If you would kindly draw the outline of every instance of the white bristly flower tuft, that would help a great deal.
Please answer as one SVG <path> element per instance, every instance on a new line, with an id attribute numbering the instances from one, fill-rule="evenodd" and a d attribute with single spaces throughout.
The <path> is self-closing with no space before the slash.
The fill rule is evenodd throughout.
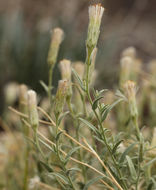
<path id="1" fill-rule="evenodd" d="M 88 34 L 86 44 L 88 48 L 94 49 L 96 47 L 100 32 L 100 27 L 103 14 L 104 10 L 104 8 L 100 5 L 102 4 L 98 4 L 94 5 L 91 5 L 89 8 L 89 19 Z"/>
<path id="2" fill-rule="evenodd" d="M 39 122 L 38 116 L 37 105 L 37 101 L 36 92 L 32 90 L 30 90 L 27 92 L 28 98 L 28 106 L 29 114 L 30 122 L 32 126 L 33 127 L 37 127 Z"/>

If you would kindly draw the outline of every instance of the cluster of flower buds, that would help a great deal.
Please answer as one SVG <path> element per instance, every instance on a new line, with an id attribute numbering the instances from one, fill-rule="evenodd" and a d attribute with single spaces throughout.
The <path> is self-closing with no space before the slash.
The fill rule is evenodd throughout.
<path id="1" fill-rule="evenodd" d="M 100 32 L 100 30 L 101 20 L 103 15 L 104 9 L 101 5 L 102 4 L 98 4 L 94 5 L 91 5 L 89 8 L 89 21 L 88 32 L 86 44 L 87 48 L 92 50 L 96 47 Z"/>
<path id="2" fill-rule="evenodd" d="M 66 80 L 60 80 L 59 82 L 57 91 L 55 99 L 55 106 L 54 113 L 55 111 L 55 116 L 59 116 L 60 114 L 61 113 L 62 113 L 66 97 L 68 92 L 69 86 L 69 82 Z"/>
<path id="3" fill-rule="evenodd" d="M 30 89 L 27 93 L 28 99 L 28 103 L 29 117 L 31 126 L 35 129 L 38 127 L 39 121 L 37 107 L 37 96 L 35 91 L 31 90 Z"/>
<path id="4" fill-rule="evenodd" d="M 128 100 L 129 104 L 130 114 L 132 118 L 136 118 L 138 116 L 138 112 L 136 102 L 136 93 L 137 89 L 136 91 L 136 86 L 135 82 L 129 80 L 124 84 L 125 94 Z"/>
<path id="5" fill-rule="evenodd" d="M 64 34 L 63 30 L 59 28 L 55 28 L 53 31 L 52 35 L 51 40 L 50 48 L 48 54 L 48 64 L 52 66 L 54 66 L 57 60 L 57 58 L 61 42 L 63 41 Z"/>

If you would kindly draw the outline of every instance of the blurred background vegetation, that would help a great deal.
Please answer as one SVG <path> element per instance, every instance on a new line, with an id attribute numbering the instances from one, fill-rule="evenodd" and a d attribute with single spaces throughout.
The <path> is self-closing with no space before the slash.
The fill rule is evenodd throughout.
<path id="1" fill-rule="evenodd" d="M 155 24 L 156 16 L 155 12 L 156 8 L 156 0 L 105 0 L 101 1 L 89 0 L 27 0 L 4 0 L 0 1 L 0 89 L 0 112 L 2 113 L 4 106 L 4 86 L 11 81 L 16 81 L 19 83 L 25 83 L 38 92 L 42 92 L 42 88 L 39 83 L 40 78 L 46 83 L 48 79 L 47 71 L 48 69 L 46 60 L 50 41 L 50 30 L 56 27 L 60 27 L 64 30 L 66 35 L 60 51 L 58 61 L 64 58 L 70 59 L 74 61 L 80 60 L 84 61 L 85 57 L 85 41 L 87 32 L 88 18 L 88 5 L 99 2 L 106 8 L 102 25 L 100 38 L 98 46 L 99 48 L 97 59 L 96 67 L 99 72 L 98 79 L 96 83 L 97 87 L 103 86 L 103 88 L 107 87 L 111 88 L 118 83 L 119 58 L 123 49 L 129 46 L 135 46 L 139 57 L 146 63 L 150 60 L 155 58 L 156 54 L 156 22 Z M 59 77 L 58 72 L 55 72 L 55 86 Z"/>

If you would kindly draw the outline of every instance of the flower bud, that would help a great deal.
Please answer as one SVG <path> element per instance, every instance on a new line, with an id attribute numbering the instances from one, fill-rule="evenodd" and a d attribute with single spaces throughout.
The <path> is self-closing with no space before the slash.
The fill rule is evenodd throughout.
<path id="1" fill-rule="evenodd" d="M 69 82 L 66 80 L 60 80 L 59 82 L 57 91 L 55 99 L 55 115 L 58 116 L 63 110 L 64 105 L 67 94 L 69 87 Z"/>
<path id="2" fill-rule="evenodd" d="M 23 84 L 19 86 L 19 108 L 22 113 L 27 114 L 27 110 L 28 112 L 27 107 L 27 99 L 28 101 L 27 97 L 28 99 L 27 94 L 28 89 L 26 85 Z"/>
<path id="3" fill-rule="evenodd" d="M 89 8 L 89 19 L 88 34 L 86 44 L 87 48 L 91 49 L 95 49 L 93 48 L 96 47 L 100 32 L 100 30 L 101 20 L 103 15 L 104 9 L 101 5 L 102 4 L 98 4 L 94 5 L 91 5 Z"/>
<path id="4" fill-rule="evenodd" d="M 65 59 L 60 62 L 60 68 L 61 74 L 63 81 L 65 79 L 69 81 L 71 81 L 71 62 L 68 60 Z"/>
<path id="5" fill-rule="evenodd" d="M 133 60 L 136 56 L 136 49 L 135 48 L 131 46 L 132 47 L 129 47 L 124 50 L 123 49 L 122 56 L 123 57 L 128 57 L 126 56 L 133 58 Z"/>
<path id="6" fill-rule="evenodd" d="M 14 104 L 18 96 L 18 84 L 14 82 L 11 82 L 7 84 L 4 89 L 5 100 L 7 105 L 11 105 Z"/>
<path id="7" fill-rule="evenodd" d="M 36 92 L 32 90 L 30 90 L 27 92 L 28 98 L 28 103 L 29 115 L 30 123 L 33 127 L 37 127 L 39 123 L 38 115 L 37 106 L 37 101 Z"/>
<path id="8" fill-rule="evenodd" d="M 121 67 L 120 74 L 120 87 L 123 87 L 123 85 L 126 81 L 130 79 L 131 72 L 133 64 L 133 59 L 131 57 L 127 56 L 122 58 L 120 63 Z"/>
<path id="9" fill-rule="evenodd" d="M 136 86 L 135 82 L 128 80 L 130 81 L 127 81 L 124 85 L 125 93 L 129 103 L 129 107 L 131 116 L 134 117 L 138 116 L 138 112 L 136 102 Z"/>
<path id="10" fill-rule="evenodd" d="M 60 62 L 60 67 L 61 75 L 63 80 L 67 80 L 68 82 L 67 99 L 68 98 L 70 98 L 72 94 L 71 79 L 71 61 L 65 59 Z"/>
<path id="11" fill-rule="evenodd" d="M 54 66 L 57 60 L 57 58 L 61 42 L 63 41 L 64 34 L 63 30 L 59 28 L 55 28 L 52 34 L 50 48 L 49 47 L 48 58 L 48 63 L 49 65 L 53 65 Z"/>

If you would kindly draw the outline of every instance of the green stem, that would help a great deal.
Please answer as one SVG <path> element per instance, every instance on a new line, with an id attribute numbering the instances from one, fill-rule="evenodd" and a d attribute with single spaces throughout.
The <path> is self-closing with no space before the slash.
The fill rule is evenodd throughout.
<path id="1" fill-rule="evenodd" d="M 48 94 L 51 107 L 52 105 L 52 96 L 51 92 L 52 86 L 53 72 L 53 65 L 50 65 L 49 72 L 49 81 L 48 90 Z"/>
<path id="2" fill-rule="evenodd" d="M 23 190 L 28 190 L 28 183 L 29 169 L 29 157 L 30 149 L 27 139 L 25 138 L 26 145 L 25 160 L 24 176 L 23 183 Z M 24 137 L 28 137 L 29 135 L 29 130 L 27 126 L 25 126 L 24 122 L 22 126 L 22 127 L 24 130 L 23 129 Z"/>
<path id="3" fill-rule="evenodd" d="M 25 162 L 24 175 L 24 183 L 23 190 L 27 190 L 28 188 L 28 181 L 29 167 L 29 154 L 30 150 L 28 144 L 26 148 L 25 158 Z"/>
<path id="4" fill-rule="evenodd" d="M 45 156 L 45 155 L 42 150 L 40 146 L 37 132 L 37 127 L 34 127 L 35 139 L 36 144 L 37 148 L 41 154 L 44 159 L 46 159 Z"/>

